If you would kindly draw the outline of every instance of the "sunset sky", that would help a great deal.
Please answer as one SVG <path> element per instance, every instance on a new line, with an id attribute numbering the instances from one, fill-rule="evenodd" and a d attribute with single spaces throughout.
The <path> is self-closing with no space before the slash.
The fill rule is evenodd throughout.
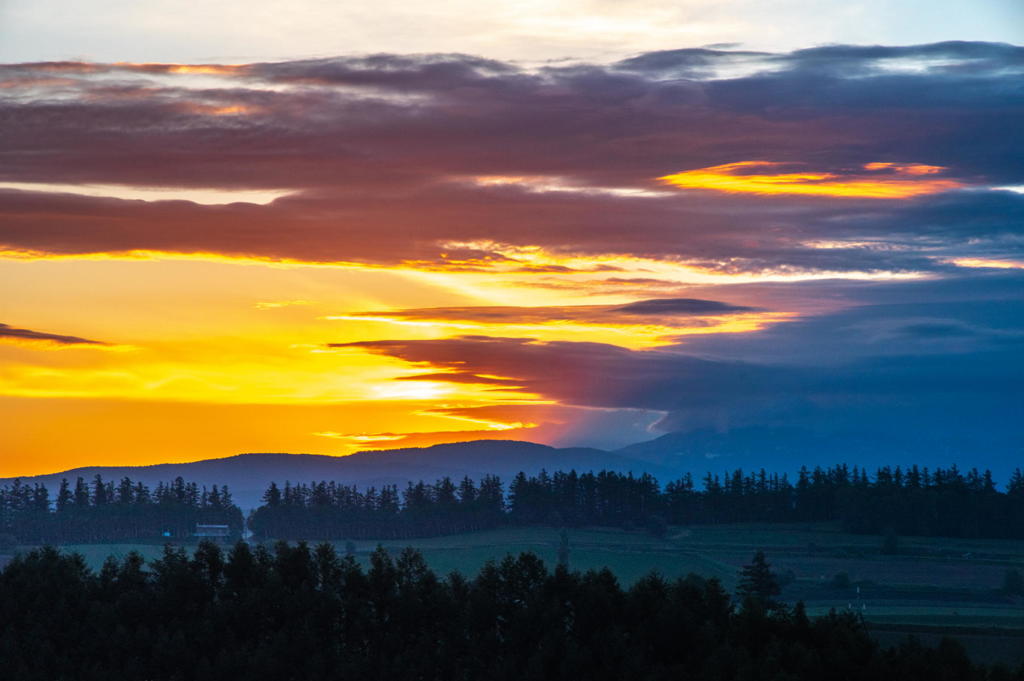
<path id="1" fill-rule="evenodd" d="M 0 476 L 39 474 L 83 465 L 179 462 L 260 450 L 328 454 L 485 438 L 613 448 L 678 430 L 781 423 L 817 429 L 920 430 L 986 446 L 1022 440 L 1024 358 L 1024 6 L 1020 2 L 739 0 L 520 2 L 514 4 L 358 2 L 219 2 L 8 0 L 0 12 Z"/>

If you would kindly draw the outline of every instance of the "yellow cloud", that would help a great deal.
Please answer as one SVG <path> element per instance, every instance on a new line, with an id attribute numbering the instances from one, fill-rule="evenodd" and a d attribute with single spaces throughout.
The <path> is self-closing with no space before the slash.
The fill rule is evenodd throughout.
<path id="1" fill-rule="evenodd" d="M 684 189 L 705 189 L 723 192 L 887 199 L 909 198 L 956 189 L 965 185 L 955 180 L 932 177 L 943 172 L 946 168 L 921 164 L 869 163 L 862 167 L 868 173 L 840 174 L 829 172 L 782 172 L 782 168 L 792 164 L 763 161 L 744 161 L 675 173 L 658 178 L 663 183 Z"/>

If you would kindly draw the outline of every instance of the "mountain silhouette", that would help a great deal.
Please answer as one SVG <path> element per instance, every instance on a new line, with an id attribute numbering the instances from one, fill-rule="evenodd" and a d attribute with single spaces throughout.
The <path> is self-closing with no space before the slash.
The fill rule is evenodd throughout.
<path id="1" fill-rule="evenodd" d="M 346 456 L 276 453 L 250 453 L 201 461 L 140 466 L 89 466 L 43 475 L 21 477 L 22 483 L 43 483 L 54 493 L 63 477 L 73 483 L 78 476 L 90 481 L 98 473 L 106 480 L 117 480 L 125 476 L 152 486 L 179 476 L 205 486 L 229 484 L 237 504 L 244 509 L 257 507 L 269 482 L 332 480 L 362 488 L 394 484 L 404 487 L 409 481 L 433 481 L 445 475 L 457 480 L 466 475 L 475 480 L 487 474 L 499 475 L 506 485 L 518 471 L 536 475 L 540 470 L 610 471 L 654 475 L 662 485 L 689 472 L 698 484 L 706 473 L 721 474 L 739 468 L 789 474 L 792 480 L 800 467 L 829 466 L 842 463 L 875 469 L 880 466 L 945 466 L 966 461 L 980 469 L 990 468 L 1000 483 L 1008 479 L 1011 461 L 1020 461 L 1015 452 L 915 431 L 898 434 L 883 432 L 855 431 L 826 433 L 804 428 L 756 426 L 726 430 L 700 429 L 671 433 L 613 451 L 582 447 L 558 448 L 524 441 L 488 440 L 433 445 L 429 447 L 366 451 Z M 0 485 L 12 482 L 14 478 L 0 479 Z"/>
<path id="2" fill-rule="evenodd" d="M 475 480 L 487 474 L 499 475 L 506 484 L 520 471 L 535 475 L 542 469 L 587 471 L 604 469 L 624 473 L 649 473 L 661 479 L 672 477 L 673 471 L 658 465 L 598 449 L 584 448 L 558 448 L 522 441 L 483 440 L 479 441 L 434 445 L 430 447 L 361 452 L 347 456 L 275 453 L 250 453 L 186 463 L 139 466 L 87 466 L 50 474 L 19 478 L 25 483 L 42 483 L 54 492 L 64 477 L 72 483 L 80 476 L 90 482 L 97 473 L 105 480 L 116 480 L 126 476 L 151 486 L 180 476 L 201 485 L 229 485 L 236 503 L 243 508 L 256 507 L 269 481 L 309 482 L 313 480 L 333 480 L 362 487 L 396 484 L 403 488 L 408 481 L 432 481 L 446 475 L 458 480 L 467 475 Z"/>

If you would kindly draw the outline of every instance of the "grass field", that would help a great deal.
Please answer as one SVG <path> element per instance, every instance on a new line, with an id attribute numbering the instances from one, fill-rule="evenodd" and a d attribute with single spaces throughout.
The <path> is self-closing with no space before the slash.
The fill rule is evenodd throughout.
<path id="1" fill-rule="evenodd" d="M 658 539 L 647 534 L 608 528 L 588 528 L 569 531 L 571 568 L 583 571 L 609 567 L 624 585 L 630 585 L 653 570 L 669 577 L 683 576 L 692 572 L 709 577 L 718 577 L 731 586 L 735 578 L 733 567 L 689 550 L 679 548 L 669 541 Z M 559 531 L 552 528 L 513 528 L 417 540 L 380 541 L 388 550 L 399 550 L 408 545 L 421 550 L 430 565 L 441 575 L 456 570 L 467 575 L 475 574 L 487 560 L 501 560 L 506 555 L 529 551 L 535 553 L 552 567 L 557 561 Z M 358 555 L 362 560 L 376 546 L 376 542 L 356 542 Z M 343 541 L 335 544 L 343 552 Z"/>
<path id="2" fill-rule="evenodd" d="M 1007 568 L 1024 569 L 1024 541 L 970 540 L 939 538 L 902 538 L 900 556 L 881 555 L 879 537 L 847 534 L 827 525 L 721 525 L 671 529 L 665 538 L 614 528 L 569 529 L 571 568 L 582 570 L 609 567 L 626 587 L 653 570 L 670 579 L 692 573 L 719 578 L 729 591 L 735 588 L 738 570 L 758 548 L 764 551 L 777 572 L 789 576 L 782 597 L 788 601 L 804 600 L 812 614 L 851 607 L 879 625 L 912 625 L 989 626 L 1024 629 L 1024 604 L 998 593 Z M 555 565 L 560 532 L 551 527 L 502 529 L 431 538 L 378 542 L 393 552 L 410 545 L 420 550 L 436 573 L 445 574 L 454 571 L 473 576 L 487 560 L 499 560 L 506 555 L 531 550 L 550 565 Z M 93 567 L 99 567 L 108 555 L 120 557 L 135 549 L 149 559 L 158 557 L 163 548 L 152 545 L 107 544 L 66 546 L 64 550 L 80 552 Z M 357 541 L 357 558 L 365 564 L 378 541 Z M 832 578 L 844 571 L 852 582 L 848 588 L 834 588 Z M 340 553 L 344 551 L 344 542 L 334 542 Z"/>

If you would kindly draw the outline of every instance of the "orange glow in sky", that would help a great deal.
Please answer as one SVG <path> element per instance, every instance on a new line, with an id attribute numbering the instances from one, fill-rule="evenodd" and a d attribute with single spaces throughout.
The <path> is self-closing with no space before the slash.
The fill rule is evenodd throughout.
<path id="1" fill-rule="evenodd" d="M 752 333 L 800 317 L 800 309 L 761 309 L 753 299 L 744 310 L 683 315 L 618 313 L 614 310 L 646 296 L 612 282 L 632 277 L 651 283 L 654 298 L 666 285 L 676 287 L 795 282 L 819 278 L 881 279 L 918 276 L 912 273 L 800 271 L 731 272 L 676 260 L 616 254 L 580 255 L 492 242 L 438 243 L 438 253 L 467 248 L 495 254 L 491 259 L 381 265 L 284 262 L 210 254 L 131 253 L 72 256 L 14 252 L 0 254 L 0 286 L 20 293 L 3 300 L 1 319 L 11 327 L 38 332 L 39 338 L 0 338 L 0 394 L 22 418 L 4 432 L 5 449 L 16 454 L 0 458 L 0 476 L 51 471 L 86 463 L 153 463 L 225 456 L 244 451 L 285 451 L 342 455 L 361 450 L 499 437 L 540 441 L 558 436 L 567 422 L 551 416 L 559 406 L 518 386 L 515 375 L 446 378 L 447 368 L 409 362 L 358 347 L 328 346 L 384 339 L 436 341 L 469 335 L 556 342 L 600 343 L 638 351 L 661 348 L 697 336 Z M 54 342 L 44 334 L 81 338 L 95 343 Z M 499 410 L 531 408 L 527 415 Z"/>
<path id="2" fill-rule="evenodd" d="M 231 75 L 239 71 L 242 67 L 238 65 L 226 64 L 186 64 L 164 63 L 150 63 L 118 62 L 112 65 L 121 69 L 154 73 L 184 74 L 193 75 Z"/>
<path id="3" fill-rule="evenodd" d="M 195 113 L 220 116 L 227 115 L 242 115 L 252 113 L 252 108 L 242 105 L 225 105 L 221 106 L 215 105 L 191 104 L 188 108 Z"/>
<path id="4" fill-rule="evenodd" d="M 901 199 L 942 192 L 963 187 L 962 183 L 951 179 L 931 177 L 942 172 L 944 168 L 921 164 L 869 163 L 863 166 L 863 172 L 847 174 L 807 171 L 799 172 L 785 171 L 791 164 L 763 161 L 744 161 L 670 174 L 659 178 L 665 184 L 686 189 L 705 189 L 723 192 L 802 195 L 844 198 Z"/>
<path id="5" fill-rule="evenodd" d="M 97 342 L 64 345 L 47 339 L 6 338 L 0 345 L 0 389 L 12 412 L 26 415 L 5 431 L 5 450 L 17 454 L 0 458 L 0 476 L 50 471 L 90 462 L 141 464 L 229 455 L 243 451 L 285 451 L 344 454 L 368 448 L 495 437 L 541 439 L 557 432 L 543 397 L 515 388 L 515 377 L 481 376 L 481 383 L 443 380 L 444 369 L 414 364 L 358 348 L 327 348 L 327 344 L 390 339 L 435 340 L 470 334 L 549 341 L 586 341 L 636 349 L 655 348 L 692 334 L 748 333 L 791 318 L 794 312 L 764 310 L 676 317 L 661 315 L 617 317 L 600 311 L 635 300 L 635 294 L 601 292 L 605 279 L 622 271 L 557 275 L 573 285 L 566 289 L 525 287 L 537 274 L 425 271 L 399 266 L 389 268 L 268 263 L 215 257 L 161 258 L 149 253 L 148 257 L 0 258 L 0 285 L 21 293 L 3 300 L 3 317 L 14 327 Z M 563 310 L 549 319 L 495 320 L 473 312 L 497 305 Z M 687 279 L 693 273 L 677 263 L 619 258 L 617 267 Z M 530 416 L 478 416 L 435 409 L 452 404 L 473 408 L 534 405 Z M 464 307 L 464 318 L 431 317 L 430 307 Z M 540 249 L 523 249 L 518 256 L 539 263 L 553 258 Z M 396 312 L 412 308 L 429 311 L 415 319 Z M 561 259 L 581 267 L 587 259 Z M 431 378 L 407 380 L 428 372 Z"/>

